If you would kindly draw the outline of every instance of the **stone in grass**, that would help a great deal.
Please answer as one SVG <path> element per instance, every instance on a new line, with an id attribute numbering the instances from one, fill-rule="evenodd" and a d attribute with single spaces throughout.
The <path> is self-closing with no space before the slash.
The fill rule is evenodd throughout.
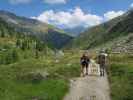
<path id="1" fill-rule="evenodd" d="M 26 73 L 19 76 L 18 79 L 22 81 L 27 82 L 37 83 L 42 81 L 43 80 L 47 80 L 49 74 L 48 73 L 44 73 L 43 71 L 43 73 L 37 72 L 28 72 L 30 73 Z"/>

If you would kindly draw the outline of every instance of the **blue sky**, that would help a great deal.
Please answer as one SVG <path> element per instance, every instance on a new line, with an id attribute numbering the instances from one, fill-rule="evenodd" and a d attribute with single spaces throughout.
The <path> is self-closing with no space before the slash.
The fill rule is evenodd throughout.
<path id="1" fill-rule="evenodd" d="M 118 16 L 122 14 L 126 11 L 131 7 L 131 4 L 133 7 L 133 0 L 0 0 L 0 9 L 9 11 L 21 16 L 30 17 L 37 19 L 41 21 L 49 23 L 60 27 L 67 28 L 67 27 L 71 28 L 79 26 L 82 26 L 87 27 L 95 25 Z"/>

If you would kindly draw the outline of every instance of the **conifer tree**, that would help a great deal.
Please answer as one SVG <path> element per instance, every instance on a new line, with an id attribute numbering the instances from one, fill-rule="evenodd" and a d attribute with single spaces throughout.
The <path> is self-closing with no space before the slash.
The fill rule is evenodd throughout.
<path id="1" fill-rule="evenodd" d="M 18 61 L 18 54 L 16 50 L 14 49 L 12 52 L 12 61 L 14 62 Z"/>
<path id="2" fill-rule="evenodd" d="M 19 39 L 17 39 L 16 43 L 16 47 L 21 47 L 21 40 Z"/>

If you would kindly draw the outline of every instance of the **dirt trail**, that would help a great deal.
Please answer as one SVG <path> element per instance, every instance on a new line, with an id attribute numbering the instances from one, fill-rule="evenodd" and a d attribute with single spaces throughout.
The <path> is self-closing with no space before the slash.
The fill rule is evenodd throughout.
<path id="1" fill-rule="evenodd" d="M 109 85 L 107 77 L 107 75 L 103 76 L 105 77 L 101 77 L 98 75 L 91 75 L 93 74 L 90 75 L 85 77 L 77 78 L 71 80 L 70 89 L 69 93 L 65 96 L 64 100 L 111 100 L 110 97 L 110 92 Z"/>

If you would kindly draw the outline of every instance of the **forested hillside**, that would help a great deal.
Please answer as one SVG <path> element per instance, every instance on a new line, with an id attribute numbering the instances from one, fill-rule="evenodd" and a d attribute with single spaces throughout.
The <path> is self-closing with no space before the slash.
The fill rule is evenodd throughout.
<path id="1" fill-rule="evenodd" d="M 47 45 L 42 42 L 43 41 L 38 40 L 35 36 L 29 35 L 28 34 L 26 35 L 22 33 L 15 31 L 15 29 L 13 28 L 0 18 L 0 64 L 8 64 L 18 61 L 20 59 L 25 59 L 31 57 L 29 58 L 36 57 L 38 58 L 40 54 L 38 53 L 41 53 L 43 50 L 43 54 L 48 48 L 50 50 Z"/>
<path id="2" fill-rule="evenodd" d="M 11 26 L 18 32 L 26 34 L 33 35 L 44 42 L 50 45 L 51 45 L 52 48 L 60 49 L 62 47 L 69 41 L 73 38 L 69 33 L 69 35 L 65 32 L 64 31 L 53 26 L 39 21 L 37 20 L 24 17 L 21 17 L 9 12 L 5 11 L 0 11 L 0 18 L 1 18 L 5 21 Z"/>

